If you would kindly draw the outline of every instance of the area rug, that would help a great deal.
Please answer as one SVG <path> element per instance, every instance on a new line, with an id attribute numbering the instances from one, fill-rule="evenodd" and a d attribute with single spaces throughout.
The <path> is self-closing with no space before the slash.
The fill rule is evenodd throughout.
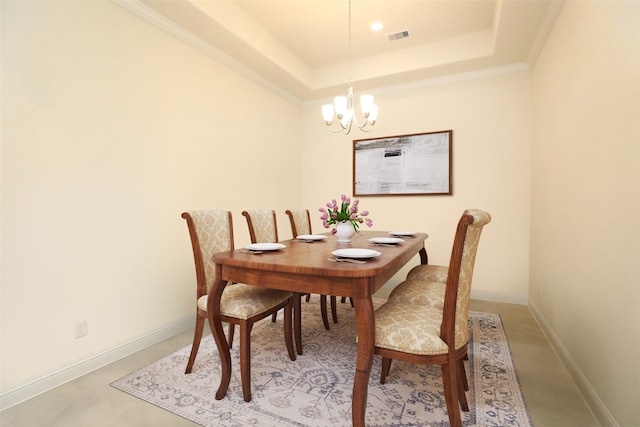
<path id="1" fill-rule="evenodd" d="M 185 376 L 184 371 L 190 351 L 190 345 L 112 383 L 114 387 L 203 426 L 351 426 L 351 398 L 357 348 L 354 310 L 349 304 L 338 304 L 338 322 L 325 331 L 320 315 L 318 298 L 312 298 L 310 302 L 303 302 L 303 353 L 294 362 L 289 359 L 284 345 L 282 313 L 275 324 L 269 318 L 256 324 L 251 334 L 252 348 L 252 401 L 243 401 L 239 372 L 238 333 L 232 350 L 232 377 L 226 397 L 218 402 L 214 397 L 220 378 L 220 362 L 215 344 L 210 334 L 203 339 L 192 373 Z M 470 333 L 469 362 L 465 362 L 470 389 L 467 395 L 470 411 L 463 414 L 463 426 L 532 426 L 500 319 L 497 314 L 471 312 L 469 323 Z M 366 426 L 448 426 L 440 366 L 426 366 L 394 361 L 385 385 L 379 384 L 380 358 L 375 356 L 369 383 L 366 422 Z M 376 300 L 373 305 L 379 306 L 384 301 Z"/>

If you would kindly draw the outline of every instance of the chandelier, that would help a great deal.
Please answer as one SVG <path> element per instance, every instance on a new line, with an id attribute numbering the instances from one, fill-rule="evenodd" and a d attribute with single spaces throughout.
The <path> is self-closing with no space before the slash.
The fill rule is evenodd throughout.
<path id="1" fill-rule="evenodd" d="M 334 99 L 334 104 L 326 104 L 322 106 L 322 113 L 324 121 L 330 131 L 334 133 L 342 132 L 349 134 L 353 126 L 365 132 L 369 132 L 375 124 L 378 112 L 378 107 L 374 102 L 374 97 L 371 95 L 362 95 L 360 98 L 360 107 L 363 118 L 361 125 L 358 121 L 354 109 L 354 101 L 353 86 L 351 74 L 352 41 L 351 18 L 351 0 L 349 0 L 349 40 L 348 75 L 347 96 L 336 96 Z M 334 113 L 338 120 L 338 127 L 332 127 L 334 119 Z"/>

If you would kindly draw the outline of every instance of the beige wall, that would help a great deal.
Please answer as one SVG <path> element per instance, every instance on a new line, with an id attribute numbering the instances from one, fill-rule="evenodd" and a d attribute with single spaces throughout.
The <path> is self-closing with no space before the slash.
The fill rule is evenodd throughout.
<path id="1" fill-rule="evenodd" d="M 246 223 L 240 212 L 246 208 L 274 207 L 284 219 L 284 209 L 300 204 L 299 169 L 301 127 L 298 118 L 300 109 L 251 82 L 110 1 L 2 2 L 2 281 L 1 382 L 3 391 L 111 348 L 194 314 L 195 278 L 188 232 L 180 212 L 191 209 L 226 209 L 234 212 L 237 246 L 249 243 Z M 89 336 L 74 340 L 74 323 L 87 318 Z M 284 236 L 290 235 L 288 222 L 282 222 Z"/>
<path id="2" fill-rule="evenodd" d="M 361 197 L 361 207 L 370 211 L 375 230 L 413 230 L 427 232 L 430 236 L 427 243 L 431 263 L 448 265 L 457 220 L 466 208 L 479 208 L 491 213 L 493 220 L 484 231 L 477 258 L 473 290 L 475 297 L 492 300 L 526 303 L 528 289 L 530 156 L 531 138 L 530 81 L 528 72 L 497 73 L 468 79 L 459 76 L 446 85 L 398 88 L 375 95 L 380 106 L 380 120 L 371 133 L 353 132 L 349 135 L 330 135 L 321 119 L 319 104 L 308 105 L 305 109 L 304 144 L 304 162 L 307 166 L 303 179 L 303 204 L 316 209 L 332 198 L 339 197 L 341 193 L 352 194 L 352 140 L 357 139 L 453 129 L 453 196 Z M 387 286 L 395 286 L 406 274 L 407 266 Z M 321 222 L 315 218 L 314 227 L 321 228 Z"/>
<path id="3" fill-rule="evenodd" d="M 585 392 L 605 425 L 638 426 L 640 421 L 640 229 L 637 218 L 640 207 L 640 29 L 640 2 L 587 2 L 569 1 L 564 6 L 533 70 L 532 89 L 534 106 L 531 247 L 531 305 Z"/>

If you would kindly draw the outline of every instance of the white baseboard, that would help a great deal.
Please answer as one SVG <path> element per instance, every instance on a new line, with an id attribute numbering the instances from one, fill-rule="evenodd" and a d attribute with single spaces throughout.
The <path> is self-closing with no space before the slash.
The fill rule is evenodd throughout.
<path id="1" fill-rule="evenodd" d="M 536 305 L 534 301 L 529 301 L 529 307 L 531 312 L 554 349 L 576 383 L 593 414 L 600 421 L 601 425 L 606 426 L 619 427 L 619 425 L 604 403 L 600 398 L 580 369 L 573 358 L 560 339 L 550 326 L 542 313 Z"/>
<path id="2" fill-rule="evenodd" d="M 20 403 L 107 365 L 177 334 L 194 327 L 195 323 L 195 314 L 144 335 L 96 354 L 91 355 L 62 368 L 44 374 L 34 379 L 0 392 L 0 411 Z"/>
<path id="3" fill-rule="evenodd" d="M 529 301 L 527 295 L 517 295 L 486 291 L 478 290 L 474 290 L 472 287 L 471 292 L 471 298 L 477 300 L 496 302 L 512 304 L 524 305 L 528 305 Z"/>

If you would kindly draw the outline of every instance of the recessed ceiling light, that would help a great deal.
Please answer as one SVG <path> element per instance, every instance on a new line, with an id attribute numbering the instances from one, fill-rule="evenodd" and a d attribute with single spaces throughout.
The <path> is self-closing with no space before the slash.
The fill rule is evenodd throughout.
<path id="1" fill-rule="evenodd" d="M 371 29 L 374 31 L 380 31 L 383 27 L 383 23 L 381 22 L 373 22 L 371 25 Z"/>

